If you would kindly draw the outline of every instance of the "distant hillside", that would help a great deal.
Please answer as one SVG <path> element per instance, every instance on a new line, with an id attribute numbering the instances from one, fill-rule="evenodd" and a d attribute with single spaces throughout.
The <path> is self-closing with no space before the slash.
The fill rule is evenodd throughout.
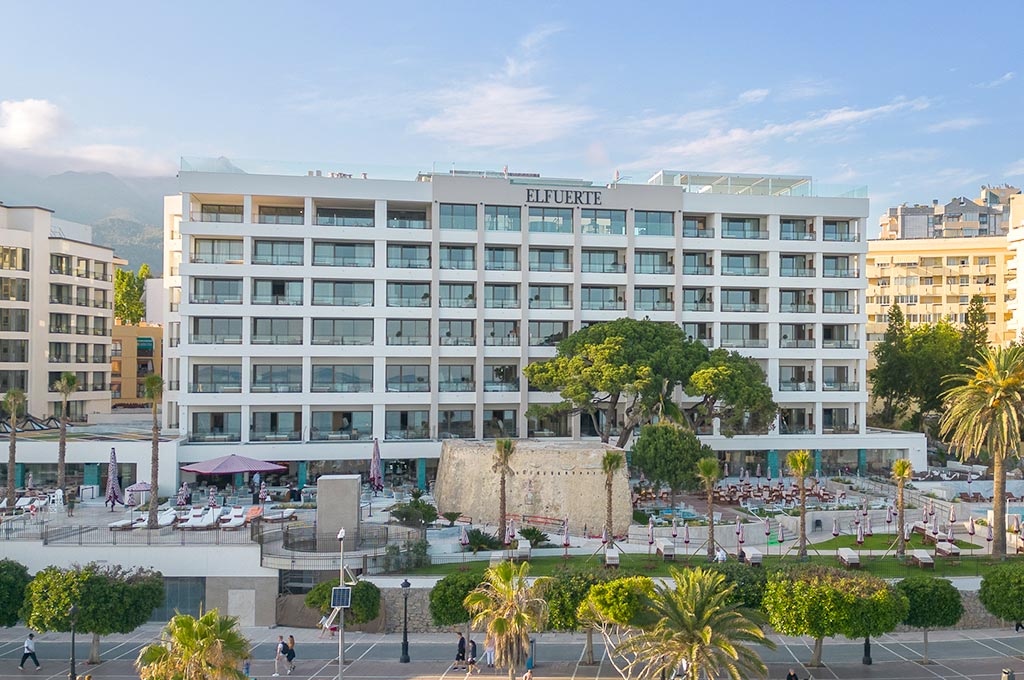
<path id="1" fill-rule="evenodd" d="M 129 261 L 129 266 L 134 269 L 146 262 L 155 273 L 162 272 L 162 224 L 163 196 L 177 192 L 176 178 L 120 178 L 108 173 L 69 172 L 43 177 L 15 173 L 9 169 L 0 169 L 0 201 L 10 205 L 36 205 L 54 210 L 57 217 L 94 226 L 94 238 L 98 244 L 114 248 L 117 255 Z"/>

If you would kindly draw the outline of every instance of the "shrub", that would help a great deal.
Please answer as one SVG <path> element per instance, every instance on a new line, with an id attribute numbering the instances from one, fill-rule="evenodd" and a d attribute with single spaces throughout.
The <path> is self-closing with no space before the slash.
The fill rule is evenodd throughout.
<path id="1" fill-rule="evenodd" d="M 713 563 L 705 567 L 721 573 L 725 577 L 728 584 L 735 586 L 729 603 L 742 605 L 754 609 L 760 609 L 770 570 L 762 568 L 758 569 L 736 562 Z"/>
<path id="2" fill-rule="evenodd" d="M 410 502 L 396 504 L 391 508 L 390 515 L 400 523 L 407 526 L 418 527 L 422 525 L 434 523 L 438 517 L 437 510 L 435 506 L 419 498 L 414 497 Z"/>
<path id="3" fill-rule="evenodd" d="M 649 521 L 649 515 L 645 512 L 635 508 L 632 512 L 632 519 L 633 523 L 646 525 Z"/>
<path id="4" fill-rule="evenodd" d="M 446 626 L 461 624 L 469 621 L 470 615 L 463 605 L 466 596 L 481 583 L 482 578 L 480 574 L 459 572 L 450 574 L 439 581 L 430 592 L 429 601 L 429 608 L 432 619 L 435 625 Z"/>
<path id="5" fill-rule="evenodd" d="M 357 624 L 369 622 L 378 617 L 380 612 L 380 591 L 378 587 L 369 581 L 359 581 L 352 586 L 351 605 L 345 614 L 347 622 Z M 305 606 L 318 611 L 322 614 L 326 614 L 331 611 L 331 599 L 332 589 L 340 584 L 338 578 L 318 583 L 305 597 L 304 602 Z"/>
<path id="6" fill-rule="evenodd" d="M 532 548 L 537 548 L 549 541 L 549 535 L 536 527 L 525 527 L 519 530 L 519 533 L 522 537 L 529 542 Z"/>
<path id="7" fill-rule="evenodd" d="M 442 517 L 449 522 L 448 526 L 453 527 L 455 523 L 461 515 L 461 513 L 457 511 L 453 512 L 448 512 L 442 513 Z"/>
<path id="8" fill-rule="evenodd" d="M 1008 562 L 992 568 L 985 575 L 982 580 L 979 592 L 979 600 L 988 612 L 1001 619 L 1016 622 L 1024 620 L 1024 564 L 1017 562 Z"/>
<path id="9" fill-rule="evenodd" d="M 497 550 L 503 547 L 502 543 L 498 538 L 479 529 L 474 528 L 467 531 L 468 543 L 468 547 L 475 555 L 481 550 Z"/>
<path id="10" fill-rule="evenodd" d="M 26 589 L 31 580 L 26 567 L 22 564 L 10 559 L 2 559 L 0 563 L 0 626 L 10 627 L 17 624 L 19 611 L 23 605 Z"/>
<path id="11" fill-rule="evenodd" d="M 423 539 L 419 539 L 410 543 L 408 554 L 407 567 L 413 569 L 431 565 L 428 552 L 429 546 L 429 542 Z"/>

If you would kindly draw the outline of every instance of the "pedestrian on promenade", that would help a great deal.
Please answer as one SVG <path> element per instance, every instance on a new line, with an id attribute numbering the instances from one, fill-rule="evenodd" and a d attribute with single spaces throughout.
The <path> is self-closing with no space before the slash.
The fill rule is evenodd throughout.
<path id="1" fill-rule="evenodd" d="M 1024 624 L 1020 621 L 1016 621 L 1015 624 L 1015 632 L 1020 632 L 1021 629 L 1024 628 Z"/>
<path id="2" fill-rule="evenodd" d="M 786 677 L 786 680 L 800 680 L 795 672 L 794 669 L 790 668 L 788 673 Z"/>
<path id="3" fill-rule="evenodd" d="M 470 639 L 469 644 L 469 651 L 467 663 L 467 676 L 471 675 L 475 671 L 480 674 L 480 669 L 477 665 L 477 645 L 475 640 Z"/>
<path id="4" fill-rule="evenodd" d="M 488 634 L 485 638 L 484 647 L 484 661 L 488 668 L 494 668 L 494 662 L 496 647 L 495 642 L 492 636 Z"/>
<path id="5" fill-rule="evenodd" d="M 39 671 L 41 667 L 36 655 L 35 650 L 34 634 L 30 633 L 24 643 L 23 648 L 23 653 L 19 667 L 20 672 L 24 670 L 25 661 L 30 658 L 35 665 L 35 670 Z"/>
<path id="6" fill-rule="evenodd" d="M 286 651 L 286 657 L 288 664 L 287 674 L 290 675 L 295 669 L 294 661 L 296 656 L 295 647 L 295 640 L 293 635 L 289 635 L 288 640 L 288 647 Z"/>
<path id="7" fill-rule="evenodd" d="M 461 632 L 457 632 L 457 637 L 458 641 L 457 646 L 457 651 L 454 664 L 453 669 L 458 669 L 465 666 L 466 656 L 466 641 Z"/>
<path id="8" fill-rule="evenodd" d="M 74 516 L 74 512 L 75 500 L 73 494 L 68 494 L 67 498 L 66 509 L 66 514 L 69 518 Z"/>
<path id="9" fill-rule="evenodd" d="M 275 648 L 274 667 L 274 672 L 271 677 L 280 677 L 280 665 L 282 661 L 286 660 L 286 656 L 287 644 L 284 639 L 283 636 L 279 635 Z"/>
<path id="10" fill-rule="evenodd" d="M 522 675 L 522 680 L 533 680 L 533 676 L 532 669 L 527 669 L 523 676 Z"/>

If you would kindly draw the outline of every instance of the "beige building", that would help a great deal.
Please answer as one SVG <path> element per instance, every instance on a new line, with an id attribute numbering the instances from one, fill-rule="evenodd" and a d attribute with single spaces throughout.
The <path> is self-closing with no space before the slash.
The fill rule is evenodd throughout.
<path id="1" fill-rule="evenodd" d="M 1013 256 L 1012 265 L 1015 274 L 1020 267 L 1018 263 L 1024 262 L 1024 194 L 1019 194 L 1010 198 L 1009 202 L 1008 232 L 1007 236 L 1008 246 Z M 1012 298 L 1008 306 L 1008 312 L 1011 316 L 1008 326 L 1008 332 L 1013 339 L 1020 339 L 1024 334 L 1024 309 L 1020 308 L 1016 299 L 1017 283 L 1015 279 L 1009 282 L 1007 292 Z"/>
<path id="2" fill-rule="evenodd" d="M 988 313 L 990 338 L 993 343 L 1004 344 L 1017 336 L 1011 323 L 1014 307 L 1016 270 L 1013 261 L 1015 252 L 1008 247 L 1007 235 L 949 238 L 870 240 L 866 262 L 868 285 L 866 300 L 869 348 L 884 335 L 888 319 L 888 310 L 893 303 L 899 304 L 909 324 L 934 323 L 944 319 L 955 324 L 964 324 L 970 299 L 976 294 L 984 297 Z"/>
<path id="3" fill-rule="evenodd" d="M 955 197 L 944 203 L 934 199 L 930 205 L 906 204 L 889 208 L 880 220 L 882 240 L 903 239 L 956 238 L 1005 235 L 1008 227 L 1009 203 L 1012 196 L 1020 194 L 1020 188 L 1006 184 L 982 186 L 978 198 L 972 199 L 963 196 Z"/>
<path id="4" fill-rule="evenodd" d="M 135 406 L 146 403 L 144 385 L 146 376 L 159 371 L 162 359 L 162 345 L 163 331 L 162 327 L 144 322 L 138 325 L 126 325 L 118 322 L 114 325 L 111 352 L 111 397 L 113 407 Z"/>
<path id="5" fill-rule="evenodd" d="M 0 396 L 13 387 L 23 389 L 28 396 L 27 412 L 37 418 L 60 414 L 61 399 L 50 387 L 65 372 L 76 373 L 79 387 L 69 401 L 69 416 L 74 421 L 85 421 L 90 414 L 110 412 L 110 349 L 113 320 L 113 254 L 110 249 L 92 243 L 90 226 L 53 219 L 52 211 L 34 206 L 6 206 L 0 204 L 0 374 Z"/>

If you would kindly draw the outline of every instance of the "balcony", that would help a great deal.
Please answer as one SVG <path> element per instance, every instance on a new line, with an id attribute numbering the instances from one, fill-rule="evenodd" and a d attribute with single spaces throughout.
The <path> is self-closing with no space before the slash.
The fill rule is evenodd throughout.
<path id="1" fill-rule="evenodd" d="M 253 431 L 250 435 L 250 441 L 255 442 L 296 442 L 301 440 L 301 433 L 298 431 L 275 431 Z"/>
<path id="2" fill-rule="evenodd" d="M 780 276 L 791 277 L 814 277 L 816 274 L 816 270 L 812 267 L 781 266 L 780 269 Z"/>
<path id="3" fill-rule="evenodd" d="M 823 428 L 823 434 L 855 434 L 859 433 L 859 426 L 855 423 L 839 423 L 832 426 Z"/>
<path id="4" fill-rule="evenodd" d="M 634 309 L 637 311 L 674 311 L 674 306 L 673 301 L 669 300 L 657 300 L 653 301 L 645 300 L 636 300 L 634 304 Z"/>
<path id="5" fill-rule="evenodd" d="M 768 270 L 766 267 L 754 266 L 729 266 L 727 265 L 722 268 L 722 274 L 732 276 L 768 276 Z"/>
<path id="6" fill-rule="evenodd" d="M 571 309 L 572 305 L 571 300 L 546 300 L 534 299 L 530 301 L 529 308 L 534 309 Z M 616 307 L 592 307 L 595 309 L 624 309 L 623 303 L 612 303 L 620 306 Z"/>
<path id="7" fill-rule="evenodd" d="M 52 333 L 71 334 L 72 330 L 70 325 L 56 324 L 51 324 L 49 327 L 49 332 Z M 88 328 L 76 327 L 76 334 L 88 334 Z M 77 332 L 81 328 L 82 332 Z"/>
<path id="8" fill-rule="evenodd" d="M 569 272 L 574 271 L 571 262 L 537 262 L 535 261 L 530 263 L 529 267 L 530 271 L 545 272 Z"/>
<path id="9" fill-rule="evenodd" d="M 792 349 L 796 348 L 811 349 L 816 347 L 816 341 L 813 339 L 791 339 L 781 338 L 779 344 L 780 348 Z"/>
<path id="10" fill-rule="evenodd" d="M 71 296 L 50 296 L 49 300 L 50 304 L 71 305 L 75 304 Z"/>
<path id="11" fill-rule="evenodd" d="M 338 215 L 322 214 L 318 213 L 316 224 L 321 226 L 358 227 L 367 228 L 371 228 L 375 226 L 375 221 L 373 216 L 369 215 Z"/>
<path id="12" fill-rule="evenodd" d="M 584 273 L 626 273 L 626 267 L 625 263 L 583 263 L 581 271 Z"/>
<path id="13" fill-rule="evenodd" d="M 240 294 L 203 294 L 195 293 L 190 296 L 190 302 L 193 304 L 242 304 L 242 298 Z"/>
<path id="14" fill-rule="evenodd" d="M 468 296 L 466 297 L 442 297 L 439 301 L 439 306 L 446 308 L 476 308 L 476 299 L 472 296 Z"/>
<path id="15" fill-rule="evenodd" d="M 297 306 L 303 304 L 303 299 L 301 295 L 264 295 L 252 294 L 252 304 L 259 305 Z"/>
<path id="16" fill-rule="evenodd" d="M 520 271 L 520 265 L 518 261 L 508 262 L 510 261 L 491 260 L 485 262 L 485 270 L 490 271 Z"/>
<path id="17" fill-rule="evenodd" d="M 283 254 L 275 255 L 252 255 L 252 264 L 257 265 L 299 266 L 303 265 L 303 257 L 301 254 L 297 255 Z"/>
<path id="18" fill-rule="evenodd" d="M 191 221 L 200 222 L 242 223 L 243 219 L 241 212 L 241 206 L 238 206 L 238 212 L 230 212 L 208 211 L 204 210 L 198 211 L 191 211 L 190 215 Z"/>
<path id="19" fill-rule="evenodd" d="M 200 382 L 188 383 L 188 389 L 189 393 L 241 393 L 241 381 L 204 381 Z"/>
<path id="20" fill-rule="evenodd" d="M 261 393 L 297 393 L 302 392 L 302 384 L 301 380 L 297 381 L 277 381 L 262 383 L 253 382 L 250 387 L 250 392 L 254 394 Z"/>
<path id="21" fill-rule="evenodd" d="M 389 296 L 387 300 L 387 306 L 392 307 L 429 307 L 431 303 L 429 294 L 418 297 L 397 297 Z"/>
<path id="22" fill-rule="evenodd" d="M 715 235 L 715 230 L 712 228 L 690 228 L 684 227 L 682 230 L 682 236 L 688 238 L 713 238 Z"/>
<path id="23" fill-rule="evenodd" d="M 360 381 L 356 382 L 313 382 L 311 390 L 314 393 L 356 393 L 373 392 L 373 386 L 372 381 Z"/>
<path id="24" fill-rule="evenodd" d="M 392 346 L 426 346 L 430 344 L 430 339 L 429 335 L 410 334 L 404 334 L 399 331 L 394 334 L 387 337 L 386 344 Z"/>
<path id="25" fill-rule="evenodd" d="M 112 281 L 111 275 L 104 273 L 97 272 L 93 272 L 92 276 L 93 280 L 103 281 L 108 282 Z"/>
<path id="26" fill-rule="evenodd" d="M 322 256 L 313 255 L 313 266 L 331 266 L 354 267 L 370 267 L 374 266 L 374 258 L 371 256 L 358 257 Z"/>
<path id="27" fill-rule="evenodd" d="M 97 336 L 107 336 L 111 334 L 111 330 L 104 328 L 92 328 L 92 335 Z"/>
<path id="28" fill-rule="evenodd" d="M 396 229 L 405 229 L 424 230 L 429 229 L 429 223 L 424 219 L 389 218 L 388 218 L 386 227 Z"/>
<path id="29" fill-rule="evenodd" d="M 788 381 L 780 381 L 779 387 L 779 391 L 784 392 L 810 392 L 815 391 L 816 386 L 814 381 L 803 381 L 792 380 Z"/>
<path id="30" fill-rule="evenodd" d="M 447 270 L 475 270 L 475 264 L 472 260 L 454 259 L 447 259 L 442 257 L 440 265 L 440 269 Z"/>
<path id="31" fill-rule="evenodd" d="M 823 390 L 829 392 L 856 392 L 860 390 L 860 386 L 858 382 L 845 382 L 829 381 L 827 380 L 823 382 Z"/>
<path id="32" fill-rule="evenodd" d="M 201 432 L 193 431 L 189 433 L 189 441 L 196 443 L 211 443 L 240 442 L 240 432 L 234 431 L 223 431 Z"/>
<path id="33" fill-rule="evenodd" d="M 253 221 L 259 224 L 290 225 L 300 225 L 304 224 L 303 214 L 299 214 L 256 214 Z"/>
<path id="34" fill-rule="evenodd" d="M 418 380 L 415 382 L 401 382 L 389 381 L 386 386 L 386 392 L 430 392 L 430 384 L 425 380 Z"/>
<path id="35" fill-rule="evenodd" d="M 475 381 L 448 381 L 446 382 L 440 382 L 438 388 L 438 392 L 471 392 L 475 391 Z"/>
<path id="36" fill-rule="evenodd" d="M 100 383 L 92 383 L 89 389 L 94 392 L 107 391 L 108 387 L 105 383 L 100 382 Z"/>
<path id="37" fill-rule="evenodd" d="M 520 301 L 517 299 L 485 299 L 485 308 L 504 309 L 520 309 Z"/>
<path id="38" fill-rule="evenodd" d="M 859 242 L 860 238 L 858 233 L 854 232 L 831 232 L 827 230 L 824 233 L 823 240 L 829 242 Z"/>
<path id="39" fill-rule="evenodd" d="M 721 341 L 721 347 L 757 348 L 767 348 L 767 338 L 723 338 Z"/>
<path id="40" fill-rule="evenodd" d="M 109 364 L 109 358 L 105 355 L 93 355 L 91 359 L 92 363 L 101 364 Z"/>
<path id="41" fill-rule="evenodd" d="M 304 343 L 301 334 L 253 334 L 251 340 L 251 344 L 268 344 L 275 345 L 279 344 L 290 345 L 300 345 Z"/>
<path id="42" fill-rule="evenodd" d="M 682 303 L 682 311 L 695 311 L 708 312 L 713 311 L 713 302 L 693 301 L 688 301 L 684 300 Z"/>
<path id="43" fill-rule="evenodd" d="M 431 261 L 429 257 L 425 258 L 401 258 L 389 257 L 386 264 L 390 268 L 427 269 L 431 268 Z"/>
<path id="44" fill-rule="evenodd" d="M 373 337 L 364 335 L 336 336 L 338 335 L 318 335 L 313 338 L 312 344 L 317 345 L 373 345 Z"/>
<path id="45" fill-rule="evenodd" d="M 823 307 L 823 313 L 848 314 L 852 314 L 856 313 L 856 306 L 851 304 L 825 304 Z"/>
<path id="46" fill-rule="evenodd" d="M 635 267 L 635 273 L 640 274 L 674 274 L 674 266 L 670 263 L 666 264 L 637 264 Z"/>
<path id="47" fill-rule="evenodd" d="M 713 275 L 714 271 L 712 265 L 708 264 L 684 264 L 681 272 L 685 275 Z"/>
<path id="48" fill-rule="evenodd" d="M 91 303 L 94 308 L 107 309 L 112 309 L 112 303 L 108 301 L 104 300 L 95 300 Z"/>
<path id="49" fill-rule="evenodd" d="M 476 344 L 474 336 L 442 336 L 440 339 L 440 345 L 445 346 L 473 346 Z"/>
<path id="50" fill-rule="evenodd" d="M 318 295 L 314 294 L 312 301 L 312 305 L 333 306 L 345 306 L 362 307 L 373 306 L 374 302 L 372 296 L 333 296 Z"/>
<path id="51" fill-rule="evenodd" d="M 520 385 L 519 381 L 485 381 L 484 386 L 484 392 L 518 392 L 520 389 Z"/>
<path id="52" fill-rule="evenodd" d="M 811 231 L 790 230 L 784 229 L 780 232 L 780 240 L 795 241 L 813 241 L 817 238 L 815 232 Z"/>
<path id="53" fill-rule="evenodd" d="M 49 356 L 48 363 L 72 363 L 72 357 L 68 354 L 54 354 Z"/>
<path id="54" fill-rule="evenodd" d="M 765 303 L 743 302 L 734 303 L 732 302 L 721 302 L 721 311 L 726 312 L 768 312 L 768 305 Z"/>
<path id="55" fill-rule="evenodd" d="M 782 303 L 780 306 L 780 311 L 786 313 L 815 313 L 817 307 L 813 304 L 801 303 Z"/>
<path id="56" fill-rule="evenodd" d="M 858 278 L 860 274 L 858 269 L 832 269 L 826 268 L 824 271 L 823 276 L 827 278 Z"/>
<path id="57" fill-rule="evenodd" d="M 859 349 L 860 345 L 860 341 L 856 339 L 845 339 L 841 340 L 837 339 L 831 340 L 823 340 L 822 347 L 826 349 Z"/>
<path id="58" fill-rule="evenodd" d="M 785 425 L 780 428 L 780 433 L 784 435 L 811 435 L 815 434 L 815 429 L 813 424 L 797 424 L 795 425 Z"/>
<path id="59" fill-rule="evenodd" d="M 190 256 L 190 262 L 194 264 L 245 264 L 240 251 L 236 253 L 192 253 Z"/>
<path id="60" fill-rule="evenodd" d="M 485 337 L 484 341 L 484 345 L 489 346 L 520 346 L 520 338 L 517 335 L 509 337 Z"/>
<path id="61" fill-rule="evenodd" d="M 76 306 L 85 307 L 91 307 L 91 302 L 87 299 L 83 297 L 78 297 L 80 298 L 76 298 L 75 303 Z M 51 297 L 51 303 L 53 303 L 53 299 Z M 21 301 L 26 301 L 24 300 L 18 300 Z"/>
<path id="62" fill-rule="evenodd" d="M 614 311 L 626 309 L 624 301 L 608 300 L 584 300 L 581 304 L 581 308 L 587 310 L 593 310 Z M 555 309 L 568 309 L 571 305 L 566 301 L 531 301 L 530 308 Z M 545 303 L 552 305 L 548 307 L 540 306 Z M 566 306 L 555 306 L 564 304 Z"/>
<path id="63" fill-rule="evenodd" d="M 768 238 L 768 233 L 766 230 L 754 229 L 725 229 L 722 234 L 722 238 L 727 239 L 755 239 L 762 240 Z"/>
<path id="64" fill-rule="evenodd" d="M 411 427 L 409 428 L 385 429 L 385 440 L 424 440 L 429 438 L 429 430 L 425 427 Z"/>

